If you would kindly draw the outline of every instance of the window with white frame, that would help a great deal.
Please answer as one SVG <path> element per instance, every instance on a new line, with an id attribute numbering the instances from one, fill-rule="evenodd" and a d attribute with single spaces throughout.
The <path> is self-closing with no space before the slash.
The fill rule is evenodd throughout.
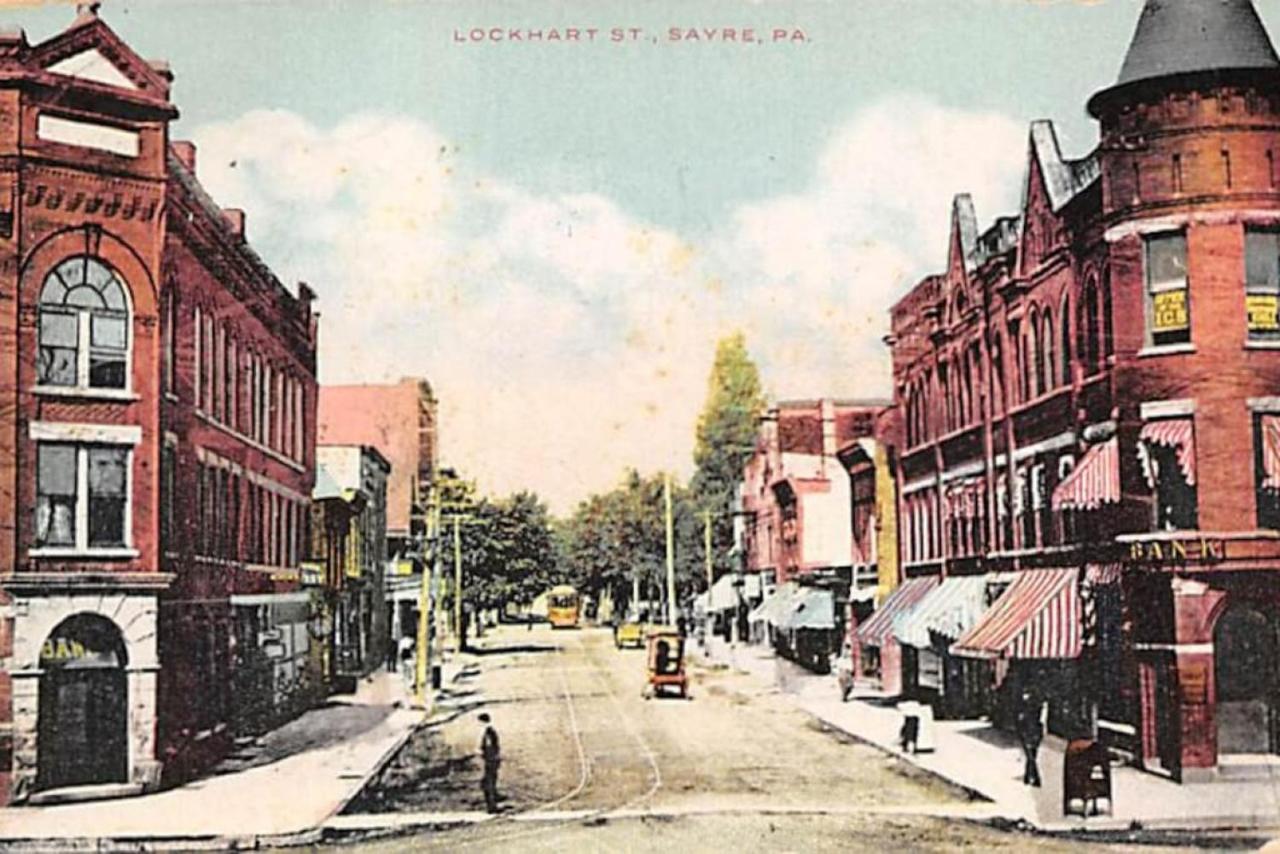
<path id="1" fill-rule="evenodd" d="M 1280 341 L 1280 230 L 1247 227 L 1245 231 L 1246 310 L 1248 341 Z"/>
<path id="2" fill-rule="evenodd" d="M 129 518 L 131 446 L 43 442 L 37 443 L 37 488 L 35 544 L 36 548 L 90 550 L 128 548 L 131 542 Z"/>
<path id="3" fill-rule="evenodd" d="M 1186 236 L 1179 232 L 1147 236 L 1145 243 L 1146 277 L 1147 343 L 1152 346 L 1183 344 L 1191 342 Z"/>
<path id="4" fill-rule="evenodd" d="M 64 261 L 52 270 L 43 283 L 39 303 L 38 383 L 45 386 L 106 389 L 124 389 L 128 388 L 129 336 L 130 312 L 127 289 L 111 268 L 91 256 L 75 256 Z"/>

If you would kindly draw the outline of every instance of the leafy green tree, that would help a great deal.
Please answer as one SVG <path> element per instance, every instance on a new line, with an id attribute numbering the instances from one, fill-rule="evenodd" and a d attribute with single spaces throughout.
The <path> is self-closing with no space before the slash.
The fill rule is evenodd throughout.
<path id="1" fill-rule="evenodd" d="M 693 502 L 699 511 L 712 513 L 712 538 L 715 575 L 733 569 L 733 526 L 732 513 L 736 491 L 745 465 L 754 451 L 759 419 L 764 411 L 765 403 L 758 371 L 747 351 L 744 334 L 738 332 L 719 340 L 709 380 L 707 398 L 697 424 L 694 454 L 695 471 L 690 485 Z M 702 544 L 701 526 L 696 540 Z"/>
<path id="2" fill-rule="evenodd" d="M 567 577 L 570 582 L 597 601 L 604 597 L 611 599 L 616 609 L 625 609 L 637 589 L 641 599 L 655 601 L 665 598 L 665 567 L 666 553 L 663 481 L 662 474 L 643 476 L 633 469 L 626 471 L 618 486 L 609 492 L 593 495 L 581 502 L 572 515 L 557 527 Z M 695 589 L 702 564 L 700 524 L 686 488 L 672 482 L 673 519 L 676 538 L 675 569 L 678 602 L 685 602 Z"/>

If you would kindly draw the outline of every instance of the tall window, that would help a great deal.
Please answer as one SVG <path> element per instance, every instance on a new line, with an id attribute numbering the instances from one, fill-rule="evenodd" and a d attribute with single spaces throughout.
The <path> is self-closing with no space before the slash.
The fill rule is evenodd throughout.
<path id="1" fill-rule="evenodd" d="M 1280 340 L 1280 256 L 1280 230 L 1250 228 L 1245 230 L 1246 280 L 1246 307 L 1248 340 L 1253 341 L 1273 341 Z"/>
<path id="2" fill-rule="evenodd" d="M 121 446 L 88 445 L 40 442 L 37 447 L 37 491 L 35 544 L 37 548 L 73 548 L 79 550 L 128 547 L 130 540 L 128 520 L 130 448 Z"/>
<path id="3" fill-rule="evenodd" d="M 170 393 L 174 392 L 175 365 L 176 359 L 176 302 L 175 285 L 169 284 L 164 300 L 163 323 L 162 336 L 164 357 L 163 374 L 163 383 L 164 391 Z"/>
<path id="4" fill-rule="evenodd" d="M 1146 276 L 1148 345 L 1159 346 L 1190 343 L 1191 339 L 1188 284 L 1186 263 L 1187 255 L 1186 236 L 1180 232 L 1149 236 L 1146 240 Z"/>
<path id="5" fill-rule="evenodd" d="M 1027 353 L 1027 399 L 1035 398 L 1044 392 L 1044 374 L 1042 362 L 1040 358 L 1038 337 L 1039 325 L 1037 312 L 1033 309 L 1028 322 L 1026 343 Z"/>
<path id="6" fill-rule="evenodd" d="M 1062 364 L 1061 380 L 1064 385 L 1069 385 L 1072 381 L 1072 341 L 1070 333 L 1070 305 L 1065 296 L 1061 308 L 1060 316 L 1061 330 L 1060 338 L 1062 349 Z"/>
<path id="7" fill-rule="evenodd" d="M 91 256 L 76 256 L 63 261 L 44 279 L 39 302 L 39 331 L 38 380 L 41 385 L 80 388 L 123 389 L 128 388 L 129 312 L 128 295 L 124 284 L 109 267 Z"/>
<path id="8" fill-rule="evenodd" d="M 1041 347 L 1041 371 L 1045 378 L 1045 390 L 1051 389 L 1056 386 L 1057 363 L 1055 359 L 1054 344 L 1054 331 L 1051 311 L 1046 310 L 1042 318 Z"/>

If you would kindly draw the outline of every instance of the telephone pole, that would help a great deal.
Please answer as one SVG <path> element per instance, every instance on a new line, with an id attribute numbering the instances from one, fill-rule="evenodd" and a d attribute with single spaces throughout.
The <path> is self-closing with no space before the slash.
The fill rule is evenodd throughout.
<path id="1" fill-rule="evenodd" d="M 712 548 L 712 510 L 704 510 L 702 514 L 704 523 L 704 545 L 705 567 L 709 592 L 714 583 L 714 578 Z"/>
<path id="2" fill-rule="evenodd" d="M 415 670 L 416 699 L 419 706 L 430 712 L 428 683 L 431 654 L 429 625 L 431 620 L 434 602 L 431 581 L 435 573 L 437 555 L 435 538 L 439 523 L 439 497 L 434 484 L 429 487 L 425 537 L 420 550 L 423 559 L 422 576 L 418 602 L 419 620 L 418 618 Z"/>
<path id="3" fill-rule="evenodd" d="M 675 625 L 675 588 L 674 565 L 674 533 L 671 485 L 671 476 L 669 472 L 664 474 L 664 494 L 666 549 L 666 588 L 667 594 L 666 621 L 668 625 Z"/>

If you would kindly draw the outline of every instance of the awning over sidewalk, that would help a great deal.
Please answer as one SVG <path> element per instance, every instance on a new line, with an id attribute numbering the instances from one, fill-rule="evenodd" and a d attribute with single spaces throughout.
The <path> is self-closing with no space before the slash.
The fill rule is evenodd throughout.
<path id="1" fill-rule="evenodd" d="M 1022 570 L 1004 593 L 980 619 L 950 647 L 952 655 L 985 658 L 1066 659 L 1078 657 L 1081 650 L 1081 609 L 1077 586 L 1078 568 Z"/>
<path id="2" fill-rule="evenodd" d="M 895 619 L 893 633 L 901 643 L 924 649 L 932 647 L 930 632 L 935 632 L 950 640 L 958 638 L 980 618 L 986 608 L 987 576 L 981 575 L 947 578 L 922 598 L 915 608 Z"/>
<path id="3" fill-rule="evenodd" d="M 800 588 L 791 605 L 790 612 L 780 624 L 780 628 L 793 629 L 829 630 L 835 628 L 834 609 L 834 597 L 831 591 L 818 588 Z"/>
<path id="4" fill-rule="evenodd" d="M 862 645 L 879 647 L 892 637 L 894 620 L 899 616 L 909 612 L 932 590 L 939 585 L 939 579 L 936 575 L 907 580 L 893 592 L 877 610 L 857 629 L 856 636 Z"/>
<path id="5" fill-rule="evenodd" d="M 788 612 L 791 602 L 799 586 L 789 582 L 780 586 L 747 616 L 750 622 L 768 622 L 776 624 L 784 613 Z"/>
<path id="6" fill-rule="evenodd" d="M 708 592 L 708 609 L 713 612 L 735 609 L 740 601 L 734 582 L 740 578 L 732 573 L 727 573 L 716 580 Z"/>
<path id="7" fill-rule="evenodd" d="M 1080 462 L 1053 492 L 1051 503 L 1054 510 L 1074 509 L 1079 510 L 1096 510 L 1105 504 L 1118 503 L 1121 496 L 1118 439 L 1112 438 L 1090 448 Z"/>

